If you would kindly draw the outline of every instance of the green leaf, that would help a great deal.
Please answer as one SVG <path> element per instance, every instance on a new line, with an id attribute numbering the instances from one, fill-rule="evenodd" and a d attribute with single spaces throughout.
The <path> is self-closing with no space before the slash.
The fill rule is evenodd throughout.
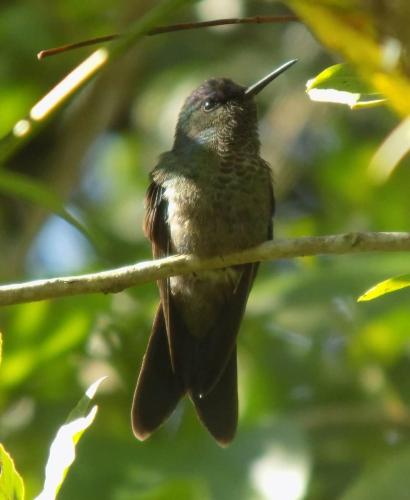
<path id="1" fill-rule="evenodd" d="M 11 194 L 19 198 L 24 199 L 47 210 L 52 212 L 62 218 L 81 232 L 95 247 L 96 245 L 96 237 L 75 217 L 65 208 L 63 203 L 57 195 L 40 182 L 34 179 L 19 173 L 7 171 L 0 168 L 0 191 L 10 195 Z"/>
<path id="2" fill-rule="evenodd" d="M 386 43 L 380 43 L 374 35 L 374 21 L 365 14 L 363 9 L 347 9 L 354 15 L 346 15 L 346 2 L 342 1 L 345 7 L 341 8 L 332 1 L 328 2 L 308 2 L 304 0 L 287 0 L 286 2 L 313 32 L 318 39 L 329 49 L 341 55 L 355 67 L 363 80 L 368 82 L 375 89 L 388 99 L 387 104 L 393 108 L 400 116 L 406 117 L 410 115 L 410 82 L 398 63 L 398 55 L 393 55 L 386 56 Z"/>
<path id="3" fill-rule="evenodd" d="M 102 377 L 92 384 L 87 390 L 84 397 L 79 402 L 71 413 L 67 423 L 60 427 L 54 440 L 50 448 L 49 456 L 46 468 L 44 488 L 35 500 L 54 500 L 58 493 L 71 465 L 75 459 L 75 447 L 86 429 L 91 425 L 95 418 L 97 411 L 97 406 L 93 406 L 87 415 L 90 404 L 100 384 L 107 377 Z"/>
<path id="4" fill-rule="evenodd" d="M 393 292 L 410 286 L 410 274 L 406 274 L 385 280 L 377 284 L 369 289 L 356 300 L 359 302 L 372 300 L 385 294 Z"/>
<path id="5" fill-rule="evenodd" d="M 381 94 L 374 91 L 362 80 L 351 66 L 347 64 L 337 64 L 327 68 L 315 77 L 307 82 L 306 87 L 306 91 L 311 100 L 325 102 L 344 104 L 348 105 L 352 109 L 357 109 L 377 106 L 382 104 L 386 101 Z"/>
<path id="6" fill-rule="evenodd" d="M 15 467 L 12 459 L 8 453 L 7 453 L 2 444 L 0 444 L 0 500 L 23 500 L 25 495 L 24 492 L 24 484 L 22 479 Z"/>
<path id="7" fill-rule="evenodd" d="M 89 387 L 84 395 L 70 413 L 67 419 L 67 423 L 71 422 L 78 418 L 85 416 L 90 406 L 90 402 L 94 397 L 97 390 L 99 386 L 107 377 L 106 376 L 100 378 Z"/>

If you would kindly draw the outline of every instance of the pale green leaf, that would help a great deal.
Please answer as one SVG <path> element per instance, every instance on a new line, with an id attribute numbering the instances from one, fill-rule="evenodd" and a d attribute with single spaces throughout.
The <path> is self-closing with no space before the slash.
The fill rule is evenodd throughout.
<path id="1" fill-rule="evenodd" d="M 98 387 L 105 377 L 101 377 L 89 387 L 84 396 L 76 406 L 71 414 L 67 423 L 60 427 L 50 449 L 48 461 L 46 466 L 44 487 L 41 493 L 37 496 L 35 500 L 54 500 L 58 493 L 67 474 L 70 467 L 75 459 L 75 447 L 85 431 L 94 421 L 97 411 L 97 406 L 93 406 L 87 414 L 91 401 L 95 394 Z"/>
<path id="2" fill-rule="evenodd" d="M 410 115 L 410 82 L 399 65 L 396 50 L 395 55 L 386 57 L 386 43 L 382 43 L 374 37 L 374 25 L 370 22 L 364 20 L 356 8 L 355 16 L 362 25 L 362 29 L 357 29 L 357 22 L 352 22 L 352 18 L 345 15 L 345 9 L 335 8 L 334 3 L 318 2 L 308 2 L 304 0 L 287 0 L 287 2 L 300 17 L 306 25 L 310 27 L 320 41 L 334 52 L 341 54 L 346 60 L 356 67 L 358 74 L 378 92 L 382 93 L 387 99 L 386 103 L 390 105 L 399 115 L 406 117 Z"/>
<path id="3" fill-rule="evenodd" d="M 310 98 L 315 101 L 338 103 L 345 104 L 354 109 L 377 106 L 384 103 L 385 101 L 381 94 L 376 92 L 369 87 L 369 85 L 362 80 L 351 66 L 347 64 L 337 64 L 327 68 L 315 77 L 307 82 L 306 87 L 306 91 Z"/>
<path id="4" fill-rule="evenodd" d="M 0 444 L 0 500 L 23 500 L 25 495 L 24 492 L 24 484 L 22 479 L 15 467 L 12 459 L 8 453 L 7 453 L 2 444 Z"/>
<path id="5" fill-rule="evenodd" d="M 406 274 L 385 280 L 377 284 L 369 289 L 357 299 L 359 302 L 372 300 L 385 294 L 393 292 L 410 286 L 410 274 Z"/>
<path id="6" fill-rule="evenodd" d="M 67 423 L 81 417 L 85 416 L 88 410 L 90 405 L 90 401 L 94 398 L 96 392 L 99 386 L 107 377 L 106 376 L 100 378 L 96 381 L 89 387 L 84 395 L 70 413 L 67 419 Z"/>

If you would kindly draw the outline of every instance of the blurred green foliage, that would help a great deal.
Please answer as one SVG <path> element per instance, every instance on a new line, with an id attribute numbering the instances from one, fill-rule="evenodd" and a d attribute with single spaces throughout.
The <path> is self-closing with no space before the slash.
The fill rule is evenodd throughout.
<path id="1" fill-rule="evenodd" d="M 226 450 L 219 449 L 199 424 L 189 402 L 183 402 L 167 424 L 145 444 L 134 441 L 128 417 L 132 393 L 158 298 L 154 283 L 115 295 L 74 297 L 0 309 L 0 329 L 3 334 L 3 361 L 0 371 L 0 436 L 25 480 L 28 499 L 40 492 L 49 446 L 57 430 L 84 389 L 99 376 L 108 375 L 98 395 L 99 415 L 79 444 L 77 458 L 61 490 L 59 499 L 237 499 L 314 500 L 370 498 L 403 498 L 401 482 L 410 461 L 408 450 L 410 433 L 410 369 L 409 288 L 374 301 L 357 304 L 356 299 L 369 286 L 390 276 L 408 273 L 409 259 L 404 253 L 311 258 L 263 264 L 248 305 L 239 340 L 240 426 L 234 443 Z M 304 82 L 341 58 L 328 50 L 328 46 L 346 58 L 354 51 L 357 65 L 362 47 L 353 45 L 346 53 L 335 43 L 336 31 L 327 45 L 328 31 L 320 34 L 321 46 L 302 22 L 283 25 L 242 26 L 168 34 L 145 39 L 86 88 L 3 168 L 39 182 L 56 195 L 74 215 L 81 214 L 104 242 L 104 254 L 97 254 L 80 233 L 39 206 L 5 189 L 0 197 L 1 273 L 2 282 L 89 271 L 150 258 L 150 249 L 142 234 L 143 199 L 149 172 L 160 153 L 170 148 L 178 111 L 186 95 L 205 78 L 222 75 L 247 85 L 288 59 L 297 57 L 301 62 L 259 96 L 260 128 L 263 156 L 272 165 L 278 202 L 274 234 L 279 238 L 363 230 L 408 230 L 410 170 L 405 159 L 384 183 L 376 183 L 368 167 L 373 154 L 400 119 L 387 107 L 356 111 L 308 100 Z M 5 133 L 27 112 L 29 107 L 90 52 L 86 49 L 38 63 L 34 55 L 43 48 L 121 30 L 151 7 L 149 1 L 85 2 L 58 0 L 51 3 L 17 1 L 1 7 L 0 34 L 5 51 L 0 61 L 0 132 Z M 395 16 L 384 1 L 324 0 L 316 7 L 339 15 L 374 47 L 395 35 L 405 50 L 408 30 L 394 29 L 395 18 L 409 26 L 406 6 Z M 216 2 L 204 0 L 169 17 L 169 23 L 227 17 L 288 12 L 285 5 L 268 1 Z M 399 82 L 406 78 L 410 65 L 403 59 Z M 387 6 L 381 24 L 379 8 Z M 313 10 L 315 2 L 303 2 Z"/>

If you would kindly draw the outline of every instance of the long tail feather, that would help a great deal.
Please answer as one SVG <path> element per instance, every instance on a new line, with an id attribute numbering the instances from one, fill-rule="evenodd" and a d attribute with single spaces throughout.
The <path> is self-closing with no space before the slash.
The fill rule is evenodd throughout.
<path id="1" fill-rule="evenodd" d="M 149 343 L 144 358 L 134 395 L 131 416 L 133 432 L 138 439 L 144 440 L 150 436 L 153 431 L 161 425 L 172 412 L 185 391 L 181 382 L 172 370 L 164 316 L 162 307 L 160 304 L 155 318 Z"/>
<path id="2" fill-rule="evenodd" d="M 207 395 L 202 397 L 198 394 L 190 391 L 190 395 L 199 417 L 201 421 L 211 434 L 221 446 L 227 446 L 234 438 L 237 426 L 238 413 L 237 374 L 237 360 L 236 347 L 234 347 L 227 364 L 221 376 L 216 384 L 213 388 Z"/>
<path id="3" fill-rule="evenodd" d="M 200 420 L 220 445 L 225 446 L 231 442 L 236 432 L 238 415 L 237 374 L 237 363 L 236 346 L 234 345 L 222 372 L 210 391 L 205 394 L 201 394 L 195 381 L 197 377 L 197 366 L 195 362 L 201 355 L 202 343 L 191 336 L 187 341 L 182 323 L 178 325 L 179 340 L 175 346 L 178 371 L 176 373 L 172 366 L 169 342 L 167 337 L 166 324 L 162 305 L 160 303 L 154 322 L 151 335 L 143 361 L 134 396 L 131 415 L 133 432 L 139 440 L 145 440 L 168 418 L 175 408 L 178 402 L 188 389 L 192 401 L 195 407 Z M 211 362 L 209 369 L 214 368 Z"/>

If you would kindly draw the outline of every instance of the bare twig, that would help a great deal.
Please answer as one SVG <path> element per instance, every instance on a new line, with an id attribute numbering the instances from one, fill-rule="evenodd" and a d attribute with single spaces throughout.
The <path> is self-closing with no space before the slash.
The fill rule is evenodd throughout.
<path id="1" fill-rule="evenodd" d="M 146 35 L 150 36 L 160 34 L 179 31 L 226 25 L 245 24 L 257 24 L 282 23 L 298 21 L 297 16 L 291 15 L 283 15 L 281 16 L 258 16 L 242 18 L 230 18 L 213 20 L 201 22 L 182 23 L 173 25 L 160 26 L 147 31 Z M 120 38 L 123 35 L 117 34 L 113 34 L 85 40 L 78 42 L 40 51 L 37 55 L 38 60 L 65 52 L 92 45 L 100 44 Z"/>
<path id="2" fill-rule="evenodd" d="M 0 305 L 8 305 L 74 295 L 92 293 L 116 293 L 132 286 L 137 285 L 167 277 L 246 263 L 324 254 L 343 254 L 363 252 L 410 252 L 410 233 L 383 232 L 385 233 L 351 233 L 318 237 L 309 237 L 264 243 L 256 247 L 225 256 L 202 259 L 189 255 L 179 255 L 153 261 L 144 262 L 111 270 L 95 273 L 76 276 L 60 277 L 23 283 L 0 286 Z"/>
<path id="3" fill-rule="evenodd" d="M 122 35 L 119 34 L 113 34 L 111 35 L 101 36 L 73 43 L 51 48 L 42 50 L 37 53 L 37 59 L 39 60 L 62 53 L 81 48 L 111 41 L 117 39 Z"/>

